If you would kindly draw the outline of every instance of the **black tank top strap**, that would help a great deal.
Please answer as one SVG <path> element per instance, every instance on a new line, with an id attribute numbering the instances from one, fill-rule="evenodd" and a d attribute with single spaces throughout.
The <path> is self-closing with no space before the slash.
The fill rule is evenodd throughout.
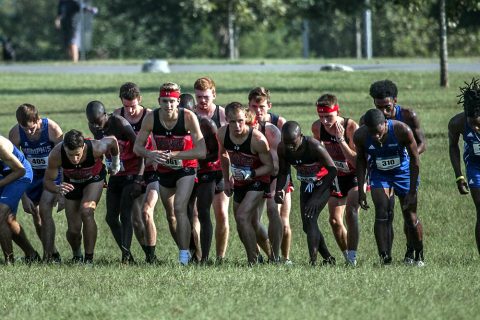
<path id="1" fill-rule="evenodd" d="M 125 114 L 123 106 L 120 110 L 120 115 L 123 117 L 125 117 Z"/>
<path id="2" fill-rule="evenodd" d="M 94 155 L 93 154 L 93 150 L 92 141 L 90 140 L 86 140 L 83 142 L 85 142 L 87 150 L 87 154 L 86 158 L 85 163 L 89 164 L 93 164 L 95 161 Z"/>
<path id="3" fill-rule="evenodd" d="M 347 136 L 347 132 L 348 122 L 351 120 L 348 118 L 344 118 L 344 125 L 343 123 L 344 131 L 344 138 L 347 144 L 349 144 L 349 140 Z"/>
<path id="4" fill-rule="evenodd" d="M 166 131 L 164 127 L 162 125 L 159 118 L 159 110 L 158 108 L 153 111 L 154 122 L 152 131 L 154 135 L 155 134 L 164 135 Z"/>
<path id="5" fill-rule="evenodd" d="M 245 154 L 252 154 L 251 149 L 251 141 L 253 132 L 253 128 L 249 127 L 249 131 L 247 139 L 240 145 L 235 144 L 230 138 L 229 129 L 228 125 L 225 133 L 224 146 L 226 150 L 231 150 L 244 153 Z"/>
<path id="6" fill-rule="evenodd" d="M 272 113 L 268 113 L 270 116 L 271 120 L 270 122 L 278 128 L 279 115 Z"/>
<path id="7" fill-rule="evenodd" d="M 218 128 L 222 127 L 221 126 L 220 118 L 220 114 L 219 109 L 220 111 L 220 106 L 218 105 L 217 104 L 213 115 L 211 119 L 213 120 L 217 127 Z"/>

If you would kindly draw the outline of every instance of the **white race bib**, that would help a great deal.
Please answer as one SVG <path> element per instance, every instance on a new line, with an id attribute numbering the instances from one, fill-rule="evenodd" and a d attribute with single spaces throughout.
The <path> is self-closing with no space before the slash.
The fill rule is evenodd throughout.
<path id="1" fill-rule="evenodd" d="M 345 172 L 350 172 L 350 169 L 347 162 L 345 161 L 338 161 L 334 160 L 335 167 L 340 171 Z"/>
<path id="2" fill-rule="evenodd" d="M 112 166 L 112 162 L 111 159 L 106 158 L 105 161 L 105 165 L 107 170 L 110 171 L 111 171 Z M 121 171 L 125 171 L 124 167 L 123 162 L 124 161 L 120 160 L 120 168 L 119 172 Z"/>
<path id="3" fill-rule="evenodd" d="M 480 156 L 480 143 L 475 142 L 472 144 L 474 155 L 479 156 Z"/>
<path id="4" fill-rule="evenodd" d="M 318 181 L 319 180 L 316 175 L 299 175 L 297 172 L 297 179 L 302 182 L 309 183 L 314 183 Z"/>
<path id="5" fill-rule="evenodd" d="M 27 157 L 27 159 L 30 163 L 33 169 L 46 169 L 48 165 L 48 156 L 46 157 Z"/>
<path id="6" fill-rule="evenodd" d="M 249 167 L 237 166 L 236 166 L 232 164 L 231 167 L 231 171 L 233 176 L 235 180 L 239 180 L 239 181 L 243 180 L 247 180 L 251 175 L 251 170 Z"/>
<path id="7" fill-rule="evenodd" d="M 393 156 L 395 157 L 381 158 L 377 158 L 376 161 L 376 165 L 379 170 L 385 170 L 383 171 L 389 170 L 400 167 L 401 164 L 399 156 Z"/>
<path id="8" fill-rule="evenodd" d="M 184 168 L 183 167 L 183 163 L 181 159 L 169 159 L 165 161 L 164 166 L 175 170 Z"/>

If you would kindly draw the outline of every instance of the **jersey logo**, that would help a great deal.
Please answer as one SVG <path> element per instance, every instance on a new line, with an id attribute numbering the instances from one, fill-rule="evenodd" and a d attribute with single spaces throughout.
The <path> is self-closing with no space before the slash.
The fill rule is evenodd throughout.
<path id="1" fill-rule="evenodd" d="M 371 146 L 367 149 L 371 150 L 375 150 L 375 147 L 373 145 L 369 145 Z"/>
<path id="2" fill-rule="evenodd" d="M 475 183 L 474 182 L 473 179 L 470 179 L 468 183 L 471 184 Z"/>
<path id="3" fill-rule="evenodd" d="M 468 137 L 472 137 L 473 138 L 474 137 L 472 132 L 471 132 L 466 136 Z"/>
<path id="4" fill-rule="evenodd" d="M 238 145 L 234 145 L 234 149 L 235 151 L 239 151 L 240 150 L 240 146 Z"/>
<path id="5" fill-rule="evenodd" d="M 25 146 L 28 147 L 28 142 L 24 142 Z"/>
<path id="6" fill-rule="evenodd" d="M 44 142 L 40 142 L 40 146 L 42 146 L 47 142 L 42 141 Z"/>

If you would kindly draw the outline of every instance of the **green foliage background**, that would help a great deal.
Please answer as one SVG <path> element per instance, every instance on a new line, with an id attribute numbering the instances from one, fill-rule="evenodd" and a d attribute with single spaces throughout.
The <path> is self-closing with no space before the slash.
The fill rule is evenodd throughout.
<path id="1" fill-rule="evenodd" d="M 161 1 L 143 0 L 135 4 L 127 0 L 86 0 L 100 9 L 94 21 L 93 48 L 88 54 L 88 58 L 107 58 L 120 59 L 131 58 L 144 59 L 152 57 L 163 58 L 220 58 L 228 56 L 227 18 L 228 4 L 231 3 L 235 21 L 240 57 L 291 58 L 302 56 L 302 43 L 301 39 L 303 20 L 308 19 L 310 23 L 310 57 L 356 57 L 355 31 L 355 20 L 361 21 L 364 1 L 349 1 L 271 0 L 267 1 L 239 0 L 224 1 L 216 0 L 188 1 L 165 0 Z M 378 57 L 438 57 L 438 45 L 437 0 L 389 1 L 371 0 L 374 55 Z M 0 37 L 11 37 L 17 52 L 18 60 L 56 60 L 66 58 L 61 46 L 61 34 L 53 27 L 56 14 L 56 0 L 0 0 Z M 479 56 L 480 48 L 477 44 L 480 40 L 480 1 L 468 0 L 448 1 L 449 26 L 449 50 L 451 56 Z"/>

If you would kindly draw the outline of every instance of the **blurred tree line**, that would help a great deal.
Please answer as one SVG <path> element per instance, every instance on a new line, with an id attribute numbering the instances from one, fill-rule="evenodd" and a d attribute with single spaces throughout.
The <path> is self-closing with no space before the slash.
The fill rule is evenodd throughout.
<path id="1" fill-rule="evenodd" d="M 198 0 L 194 1 L 172 0 L 91 0 L 92 4 L 100 9 L 95 18 L 92 49 L 88 54 L 88 58 L 138 58 L 228 58 L 233 45 L 237 57 L 248 58 L 297 58 L 302 56 L 302 36 L 306 20 L 308 21 L 309 57 L 357 57 L 358 47 L 358 34 L 363 28 L 362 14 L 367 2 L 372 11 L 373 39 L 373 55 L 379 57 L 438 57 L 439 45 L 438 0 L 398 0 L 384 1 L 326 0 L 322 1 L 308 0 Z M 57 8 L 57 0 L 0 0 L 0 37 L 10 37 L 15 47 L 18 61 L 65 59 L 60 32 L 53 26 Z M 448 27 L 448 50 L 450 56 L 480 56 L 480 1 L 468 0 L 448 0 L 447 5 Z"/>

